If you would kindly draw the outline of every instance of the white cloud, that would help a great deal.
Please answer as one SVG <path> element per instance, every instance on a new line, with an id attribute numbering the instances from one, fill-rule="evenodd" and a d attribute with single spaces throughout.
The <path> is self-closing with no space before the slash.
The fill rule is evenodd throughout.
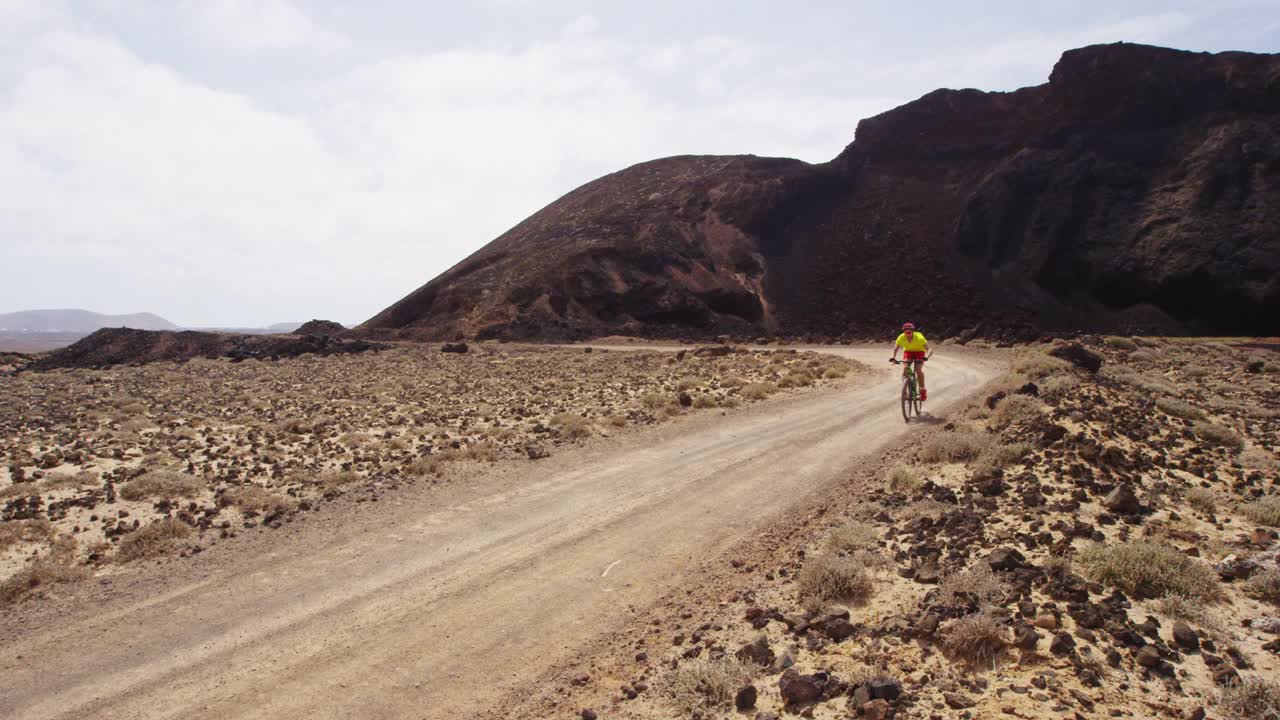
<path id="1" fill-rule="evenodd" d="M 193 19 L 206 42 L 213 47 L 225 48 L 241 52 L 302 49 L 306 50 L 327 51 L 342 49 L 348 46 L 348 40 L 340 34 L 319 26 L 288 0 L 194 0 L 190 6 L 194 10 Z"/>

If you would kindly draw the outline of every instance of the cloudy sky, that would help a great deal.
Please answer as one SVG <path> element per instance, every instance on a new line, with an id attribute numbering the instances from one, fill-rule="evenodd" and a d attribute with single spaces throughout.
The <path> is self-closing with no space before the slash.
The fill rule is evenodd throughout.
<path id="1" fill-rule="evenodd" d="M 153 311 L 185 326 L 256 325 L 318 317 L 353 323 L 366 319 L 562 194 L 598 176 L 647 159 L 683 153 L 751 153 L 827 161 L 852 139 L 856 122 L 942 86 L 1006 90 L 1043 82 L 1062 50 L 1096 42 L 1135 41 L 1199 50 L 1280 51 L 1280 0 L 1229 2 L 878 2 L 482 0 L 463 3 L 432 0 L 0 0 L 0 312 L 43 307 L 81 307 L 103 312 Z"/>

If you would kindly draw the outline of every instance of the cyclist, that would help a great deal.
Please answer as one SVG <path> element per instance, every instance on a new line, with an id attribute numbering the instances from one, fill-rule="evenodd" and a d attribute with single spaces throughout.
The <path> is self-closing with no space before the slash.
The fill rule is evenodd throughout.
<path id="1" fill-rule="evenodd" d="M 896 361 L 899 349 L 903 349 L 903 357 L 904 361 L 927 359 L 928 342 L 923 334 L 915 330 L 914 323 L 907 322 L 902 327 L 902 332 L 896 340 L 891 360 Z M 923 362 L 916 362 L 915 367 L 916 378 L 919 389 L 921 402 L 927 400 L 927 391 L 925 385 L 925 377 L 923 371 Z"/>

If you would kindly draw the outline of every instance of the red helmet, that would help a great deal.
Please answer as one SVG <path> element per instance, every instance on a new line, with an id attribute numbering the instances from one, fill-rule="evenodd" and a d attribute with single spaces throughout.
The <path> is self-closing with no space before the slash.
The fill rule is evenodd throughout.
<path id="1" fill-rule="evenodd" d="M 906 322 L 902 327 L 902 331 L 914 330 L 915 328 L 914 324 L 910 322 Z"/>

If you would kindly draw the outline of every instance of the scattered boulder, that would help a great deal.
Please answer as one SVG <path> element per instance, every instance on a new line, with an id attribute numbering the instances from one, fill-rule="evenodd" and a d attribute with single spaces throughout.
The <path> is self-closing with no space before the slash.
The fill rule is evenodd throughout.
<path id="1" fill-rule="evenodd" d="M 1124 484 L 1118 486 L 1105 497 L 1103 504 L 1107 509 L 1120 514 L 1129 515 L 1142 514 L 1146 509 L 1138 499 L 1131 486 Z"/>
<path id="2" fill-rule="evenodd" d="M 1049 351 L 1050 355 L 1069 362 L 1077 367 L 1084 369 L 1092 373 L 1097 373 L 1101 368 L 1104 362 L 1103 355 L 1088 349 L 1076 342 L 1071 342 L 1055 348 Z"/>
<path id="3" fill-rule="evenodd" d="M 441 352 L 447 353 L 466 354 L 469 350 L 469 346 L 464 342 L 460 342 L 458 343 L 445 343 L 441 348 Z"/>
<path id="4" fill-rule="evenodd" d="M 767 636 L 761 634 L 752 642 L 744 645 L 738 650 L 735 656 L 741 663 L 752 663 L 764 667 L 771 665 L 775 659 L 774 653 L 770 647 Z"/>
<path id="5" fill-rule="evenodd" d="M 965 695 L 957 692 L 944 692 L 943 697 L 948 707 L 957 710 L 961 710 L 971 708 L 976 706 L 977 702 Z"/>
<path id="6" fill-rule="evenodd" d="M 736 694 L 734 702 L 736 710 L 743 711 L 753 709 L 756 704 L 758 696 L 758 692 L 754 685 L 749 684 L 741 688 Z"/>
<path id="7" fill-rule="evenodd" d="M 1199 650 L 1200 646 L 1200 640 L 1198 634 L 1186 623 L 1182 621 L 1176 621 L 1173 626 L 1172 631 L 1174 639 L 1176 644 L 1186 650 L 1191 651 Z"/>
<path id="8" fill-rule="evenodd" d="M 815 702 L 822 697 L 825 679 L 816 675 L 803 675 L 793 669 L 787 669 L 782 675 L 779 681 L 779 688 L 783 701 L 789 706 L 795 706 Z"/>

